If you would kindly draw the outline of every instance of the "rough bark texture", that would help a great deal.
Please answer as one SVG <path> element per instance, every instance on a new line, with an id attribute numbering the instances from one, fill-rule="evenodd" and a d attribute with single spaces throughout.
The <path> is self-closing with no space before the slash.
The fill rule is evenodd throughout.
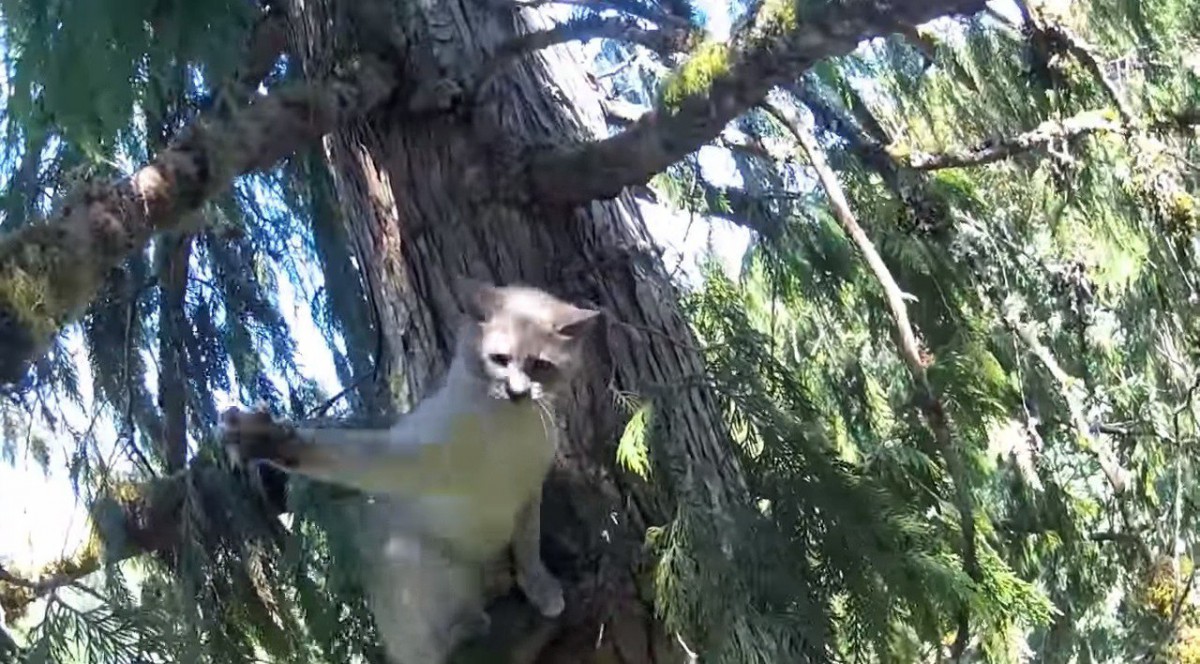
<path id="1" fill-rule="evenodd" d="M 606 338 L 594 340 L 593 367 L 575 393 L 575 408 L 566 415 L 567 442 L 547 483 L 544 511 L 544 556 L 567 586 L 568 610 L 554 625 L 520 618 L 522 603 L 509 596 L 494 613 L 495 632 L 505 632 L 510 656 L 525 662 L 664 662 L 673 648 L 639 596 L 644 528 L 667 520 L 666 501 L 612 470 L 615 444 L 625 420 L 614 405 L 614 390 L 634 391 L 680 383 L 703 370 L 671 287 L 630 195 L 576 209 L 524 207 L 493 187 L 514 167 L 493 139 L 503 135 L 507 146 L 589 137 L 602 123 L 600 106 L 564 49 L 552 49 L 516 63 L 496 76 L 480 104 L 467 113 L 406 116 L 401 109 L 336 133 L 326 141 L 341 198 L 348 209 L 350 230 L 379 310 L 397 398 L 408 401 L 425 393 L 444 369 L 460 315 L 453 282 L 458 275 L 541 286 L 569 300 L 601 306 L 610 316 Z M 468 0 L 424 4 L 421 16 L 399 24 L 409 75 L 421 83 L 444 73 L 461 72 L 487 60 L 520 27 L 539 29 L 537 13 L 493 8 Z M 669 453 L 691 466 L 696 487 L 704 487 L 717 516 L 744 491 L 743 479 L 721 437 L 722 426 L 712 398 L 700 390 L 682 390 L 665 426 L 672 443 Z M 321 71 L 336 36 L 322 32 L 323 18 L 309 2 L 297 28 L 297 50 L 315 74 Z"/>

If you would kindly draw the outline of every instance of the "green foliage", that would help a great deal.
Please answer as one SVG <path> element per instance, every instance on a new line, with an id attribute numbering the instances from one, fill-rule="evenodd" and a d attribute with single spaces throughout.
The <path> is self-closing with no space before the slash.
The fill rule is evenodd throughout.
<path id="1" fill-rule="evenodd" d="M 711 265 L 686 305 L 708 364 L 696 382 L 713 389 L 754 508 L 713 519 L 711 502 L 670 437 L 682 384 L 629 396 L 631 421 L 615 446 L 617 464 L 672 491 L 677 512 L 647 533 L 655 564 L 651 592 L 660 618 L 706 662 L 942 662 L 966 611 L 972 657 L 990 662 L 1039 661 L 1189 660 L 1200 646 L 1192 580 L 1196 535 L 1200 293 L 1195 281 L 1199 149 L 1194 127 L 1200 96 L 1195 40 L 1200 10 L 1179 0 L 1076 3 L 1060 20 L 1088 41 L 1107 83 L 1067 49 L 1033 30 L 987 14 L 884 40 L 820 64 L 783 91 L 809 110 L 854 212 L 899 285 L 928 365 L 928 379 L 950 421 L 973 501 L 979 574 L 972 580 L 962 560 L 964 530 L 947 468 L 897 345 L 882 292 L 803 162 L 776 163 L 767 147 L 798 154 L 792 136 L 765 112 L 750 112 L 733 126 L 746 142 L 729 155 L 747 205 L 732 206 L 733 184 L 707 182 L 699 157 L 689 157 L 654 180 L 661 199 L 697 215 L 721 215 L 763 231 L 735 277 Z M 262 402 L 294 416 L 324 403 L 280 306 L 283 285 L 309 304 L 349 397 L 335 406 L 358 413 L 387 409 L 379 397 L 380 335 L 345 233 L 336 189 L 319 152 L 243 180 L 203 211 L 191 245 L 180 335 L 192 464 L 187 483 L 157 476 L 166 462 L 157 447 L 167 415 L 149 385 L 165 372 L 156 340 L 170 306 L 150 251 L 109 275 L 81 325 L 61 337 L 0 409 L 0 455 L 46 462 L 64 451 L 80 496 L 128 506 L 130 487 L 149 481 L 182 509 L 182 546 L 147 561 L 107 566 L 83 585 L 57 591 L 21 638 L 24 661 L 135 662 L 382 661 L 357 574 L 354 508 L 320 485 L 292 484 L 289 523 L 267 517 L 263 501 L 279 499 L 278 476 L 230 473 L 208 437 L 224 401 Z M 8 74 L 3 231 L 26 227 L 84 175 L 112 175 L 123 160 L 151 156 L 228 75 L 253 18 L 253 2 L 1 1 Z M 910 155 L 982 146 L 1085 111 L 1114 117 L 1108 82 L 1143 120 L 1138 128 L 1061 140 L 985 165 L 919 173 L 904 166 Z M 614 75 L 614 90 L 637 103 L 677 104 L 728 71 L 729 46 L 709 41 L 665 79 L 641 61 Z M 94 431 L 71 431 L 61 410 L 85 405 L 71 352 L 79 346 L 88 359 L 93 422 L 112 422 L 120 435 L 112 454 L 102 453 Z M 695 15 L 690 3 L 609 2 L 636 17 Z M 1095 451 L 1107 448 L 1130 477 L 1124 491 L 1105 483 Z M 785 28 L 805 6 L 770 3 L 752 8 Z M 5 297 L 38 304 L 39 286 L 10 282 Z M 604 56 L 621 63 L 631 51 L 609 44 Z M 69 438 L 66 451 L 45 443 Z"/>
<path id="2" fill-rule="evenodd" d="M 102 156 L 136 136 L 131 120 L 135 107 L 147 102 L 153 80 L 168 76 L 169 62 L 192 63 L 207 80 L 225 80 L 234 69 L 239 53 L 227 45 L 243 43 L 253 18 L 253 4 L 235 0 L 197 2 L 145 0 L 72 0 L 48 2 L 37 0 L 5 0 L 0 6 L 10 55 L 8 112 L 13 121 L 32 128 L 52 127 L 67 141 L 89 155 Z"/>

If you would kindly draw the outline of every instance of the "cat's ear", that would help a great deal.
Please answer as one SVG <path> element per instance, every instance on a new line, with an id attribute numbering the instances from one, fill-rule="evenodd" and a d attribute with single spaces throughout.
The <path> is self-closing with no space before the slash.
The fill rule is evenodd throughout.
<path id="1" fill-rule="evenodd" d="M 466 312 L 474 321 L 481 322 L 491 318 L 501 305 L 503 296 L 500 290 L 495 286 L 470 277 L 457 277 L 458 291 L 462 294 Z"/>
<path id="2" fill-rule="evenodd" d="M 559 309 L 555 316 L 554 326 L 557 333 L 568 338 L 579 338 L 588 332 L 599 318 L 600 311 L 591 309 L 580 308 L 564 304 Z"/>

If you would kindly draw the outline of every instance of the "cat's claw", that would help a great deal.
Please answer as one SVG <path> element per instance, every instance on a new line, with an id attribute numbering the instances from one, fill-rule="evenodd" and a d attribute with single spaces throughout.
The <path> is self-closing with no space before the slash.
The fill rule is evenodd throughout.
<path id="1" fill-rule="evenodd" d="M 230 408 L 221 415 L 220 435 L 222 444 L 232 464 L 238 466 L 257 460 L 269 461 L 286 466 L 293 462 L 291 450 L 295 432 L 287 425 L 276 422 L 264 408 L 254 412 L 243 412 L 236 408 Z"/>

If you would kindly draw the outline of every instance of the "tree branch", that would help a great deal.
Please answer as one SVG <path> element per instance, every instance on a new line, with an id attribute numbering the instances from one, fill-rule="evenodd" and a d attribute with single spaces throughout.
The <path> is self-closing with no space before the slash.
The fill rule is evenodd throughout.
<path id="1" fill-rule="evenodd" d="M 1088 70 L 1116 108 L 1124 124 L 1128 127 L 1137 127 L 1137 118 L 1112 79 L 1106 73 L 1095 48 L 1056 17 L 1051 19 L 1043 10 L 1042 3 L 1029 3 L 1023 10 L 1032 26 L 1046 37 L 1050 44 L 1070 54 Z"/>
<path id="2" fill-rule="evenodd" d="M 762 100 L 771 87 L 793 80 L 819 60 L 849 53 L 863 40 L 891 33 L 906 24 L 917 24 L 946 14 L 974 12 L 984 7 L 982 0 L 853 0 L 843 3 L 825 3 L 806 16 L 795 16 L 793 3 L 763 3 L 756 18 L 735 33 L 728 44 L 708 44 L 676 72 L 666 88 L 675 90 L 659 107 L 620 133 L 607 139 L 536 151 L 528 165 L 530 195 L 547 203 L 572 204 L 615 196 L 626 186 L 645 183 L 655 174 L 714 139 L 727 123 Z"/>
<path id="3" fill-rule="evenodd" d="M 929 171 L 947 168 L 977 166 L 996 162 L 1021 154 L 1047 148 L 1053 143 L 1103 131 L 1124 132 L 1124 126 L 1114 118 L 1109 111 L 1086 111 L 1062 120 L 1047 120 L 1030 131 L 993 141 L 987 141 L 975 147 L 954 149 L 939 153 L 927 153 L 916 150 L 907 151 L 896 146 L 886 148 L 889 154 L 900 163 L 916 170 Z"/>
<path id="4" fill-rule="evenodd" d="M 643 27 L 636 20 L 625 17 L 610 17 L 591 15 L 569 21 L 550 29 L 523 34 L 501 45 L 492 61 L 497 67 L 514 58 L 555 45 L 574 41 L 596 39 L 608 39 L 628 42 L 640 45 L 658 54 L 669 55 L 686 48 L 691 32 L 685 29 L 668 28 L 651 30 Z"/>
<path id="5" fill-rule="evenodd" d="M 1025 344 L 1055 381 L 1067 406 L 1077 442 L 1082 450 L 1096 459 L 1107 482 L 1111 487 L 1127 533 L 1137 532 L 1137 525 L 1128 504 L 1129 471 L 1122 466 L 1105 439 L 1094 433 L 1086 418 L 1085 400 L 1080 381 L 1066 372 L 1057 361 L 1050 349 L 1041 342 L 1036 331 L 1032 327 L 1021 322 L 1017 313 L 1010 310 L 1003 314 L 1004 322 Z M 1138 551 L 1144 560 L 1150 560 L 1150 549 L 1140 537 L 1136 542 Z"/>
<path id="6" fill-rule="evenodd" d="M 594 11 L 614 11 L 648 20 L 657 24 L 678 28 L 691 29 L 692 25 L 686 18 L 664 12 L 646 5 L 634 2 L 623 2 L 618 0 L 499 0 L 498 4 L 509 6 L 515 5 L 521 7 L 536 8 L 551 4 L 572 5 Z"/>
<path id="7" fill-rule="evenodd" d="M 551 29 L 531 32 L 516 37 L 501 45 L 480 76 L 477 88 L 483 89 L 497 73 L 512 61 L 530 53 L 553 46 L 574 41 L 597 39 L 608 39 L 638 44 L 664 57 L 686 49 L 692 34 L 690 30 L 682 28 L 668 28 L 649 30 L 641 26 L 636 19 L 622 16 L 608 17 L 597 15 L 590 15 L 563 23 Z"/>
<path id="8" fill-rule="evenodd" d="M 606 119 L 611 124 L 622 126 L 627 126 L 637 121 L 646 111 L 645 107 L 623 100 L 614 98 L 610 98 L 602 101 L 602 109 Z"/>
<path id="9" fill-rule="evenodd" d="M 959 515 L 963 541 L 963 565 L 969 577 L 977 582 L 982 578 L 977 555 L 973 503 L 965 464 L 954 441 L 948 414 L 928 377 L 927 362 L 908 315 L 903 292 L 867 234 L 855 217 L 845 193 L 808 124 L 790 107 L 768 103 L 763 107 L 793 135 L 816 173 L 835 215 L 862 255 L 883 292 L 893 319 L 897 349 L 919 391 L 918 405 L 935 439 L 939 453 L 945 462 L 955 493 L 954 503 Z M 969 611 L 964 605 L 958 619 L 958 630 L 952 649 L 952 656 L 956 661 L 966 649 L 970 635 Z"/>
<path id="10" fill-rule="evenodd" d="M 22 615 L 31 603 L 61 588 L 75 584 L 83 577 L 100 569 L 100 561 L 95 548 L 90 545 L 77 556 L 56 561 L 48 565 L 33 579 L 18 575 L 0 565 L 0 612 L 6 620 L 10 621 Z"/>
<path id="11" fill-rule="evenodd" d="M 58 331 L 81 315 L 110 271 L 144 248 L 153 234 L 181 227 L 184 217 L 243 174 L 267 168 L 305 144 L 315 141 L 333 128 L 374 108 L 391 94 L 396 84 L 391 67 L 374 60 L 362 60 L 336 80 L 303 84 L 256 98 L 248 107 L 215 120 L 199 117 L 167 149 L 131 176 L 114 182 L 89 184 L 44 224 L 24 227 L 0 239 L 0 384 L 20 381 L 29 363 L 46 349 Z"/>

